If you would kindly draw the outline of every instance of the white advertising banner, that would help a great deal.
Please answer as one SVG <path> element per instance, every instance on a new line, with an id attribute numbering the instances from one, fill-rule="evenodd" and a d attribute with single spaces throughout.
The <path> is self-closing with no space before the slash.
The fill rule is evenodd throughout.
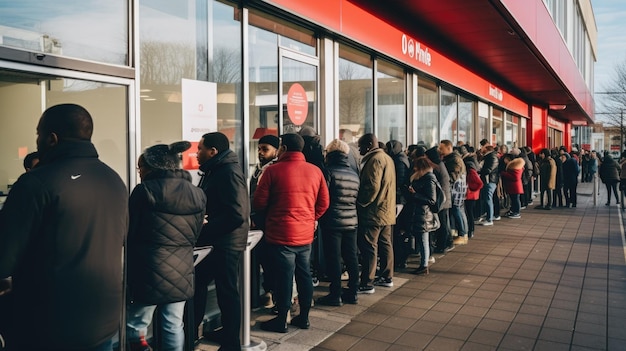
<path id="1" fill-rule="evenodd" d="M 217 90 L 216 83 L 186 79 L 182 79 L 182 139 L 190 141 L 196 141 L 200 140 L 203 134 L 217 131 Z"/>

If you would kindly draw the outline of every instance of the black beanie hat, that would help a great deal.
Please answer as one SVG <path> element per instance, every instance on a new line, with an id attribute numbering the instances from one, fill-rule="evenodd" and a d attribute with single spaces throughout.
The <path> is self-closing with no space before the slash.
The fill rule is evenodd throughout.
<path id="1" fill-rule="evenodd" d="M 259 139 L 258 144 L 267 144 L 272 146 L 278 149 L 280 145 L 280 140 L 277 136 L 269 134 L 263 136 Z"/>
<path id="2" fill-rule="evenodd" d="M 187 150 L 192 146 L 188 141 L 180 141 L 169 145 L 161 144 L 155 145 L 147 148 L 142 156 L 149 168 L 157 170 L 173 170 L 180 169 L 180 161 L 179 154 Z"/>
<path id="3" fill-rule="evenodd" d="M 220 132 L 213 132 L 211 133 L 207 133 L 202 136 L 203 144 L 206 148 L 210 148 L 214 147 L 218 152 L 222 152 L 228 150 L 230 143 L 227 136 Z"/>

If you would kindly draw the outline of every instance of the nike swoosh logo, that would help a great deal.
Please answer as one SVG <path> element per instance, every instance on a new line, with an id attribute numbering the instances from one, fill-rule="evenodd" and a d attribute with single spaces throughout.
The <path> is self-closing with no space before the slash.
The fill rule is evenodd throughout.
<path id="1" fill-rule="evenodd" d="M 71 175 L 71 179 L 74 180 L 75 180 L 81 177 L 81 174 L 76 174 L 78 175 Z"/>

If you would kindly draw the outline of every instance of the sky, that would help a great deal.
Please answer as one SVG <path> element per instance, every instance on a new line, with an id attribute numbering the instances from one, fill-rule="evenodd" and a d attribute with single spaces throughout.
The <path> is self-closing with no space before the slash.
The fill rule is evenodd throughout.
<path id="1" fill-rule="evenodd" d="M 626 0 L 591 0 L 596 22 L 598 33 L 597 48 L 597 61 L 595 65 L 595 92 L 601 92 L 606 91 L 606 87 L 613 80 L 616 65 L 626 61 Z M 601 102 L 604 97 L 599 93 L 595 96 L 596 104 L 596 112 L 603 112 L 598 110 L 601 106 Z"/>

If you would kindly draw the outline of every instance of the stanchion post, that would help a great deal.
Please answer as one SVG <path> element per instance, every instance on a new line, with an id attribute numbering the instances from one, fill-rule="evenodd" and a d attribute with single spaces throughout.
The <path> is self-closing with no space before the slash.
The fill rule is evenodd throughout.
<path id="1" fill-rule="evenodd" d="M 594 173 L 593 178 L 593 205 L 596 206 L 597 206 L 598 188 L 598 184 L 597 177 L 596 173 Z"/>
<path id="2" fill-rule="evenodd" d="M 267 350 L 267 344 L 262 340 L 252 340 L 250 334 L 251 304 L 251 251 L 258 243 L 262 239 L 263 232 L 259 230 L 251 230 L 249 233 L 247 246 L 243 254 L 243 262 L 241 268 L 240 281 L 239 288 L 240 286 L 241 310 L 242 314 L 240 331 L 241 335 L 241 350 L 246 350 L 263 351 Z"/>

